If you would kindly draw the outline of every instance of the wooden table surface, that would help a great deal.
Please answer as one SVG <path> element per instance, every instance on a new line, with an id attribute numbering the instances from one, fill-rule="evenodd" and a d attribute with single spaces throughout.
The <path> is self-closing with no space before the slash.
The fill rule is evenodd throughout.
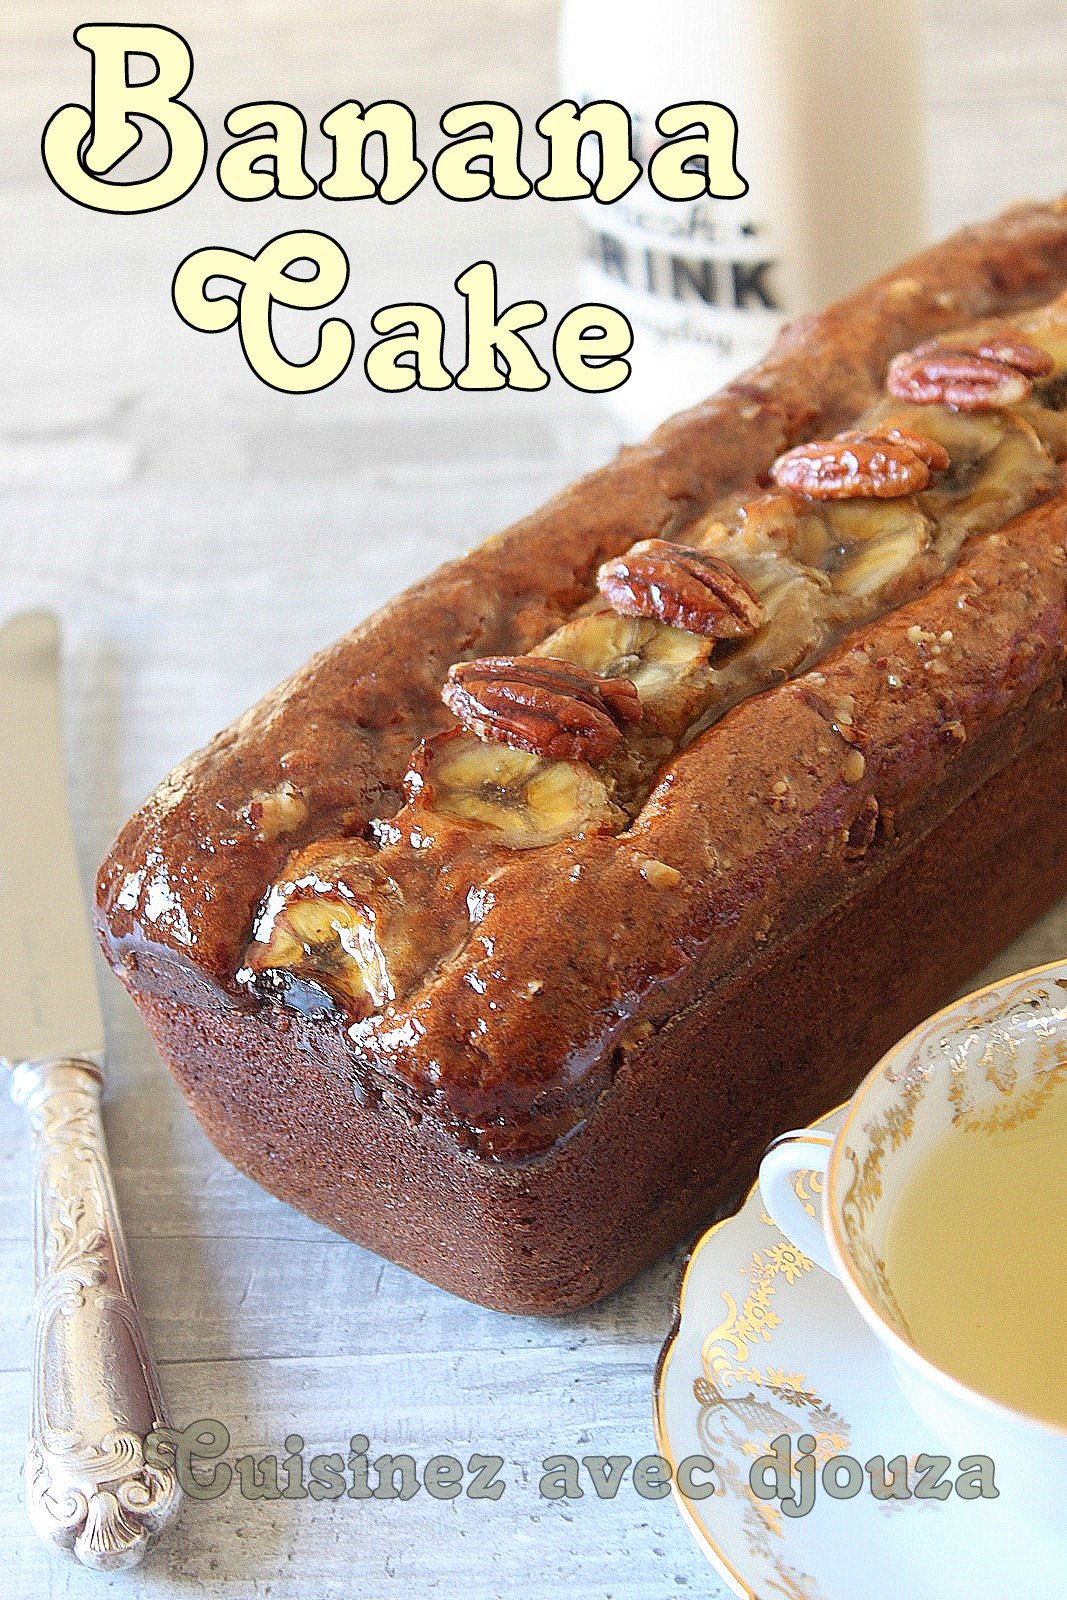
<path id="1" fill-rule="evenodd" d="M 85 96 L 85 60 L 69 33 L 94 10 L 61 0 L 7 0 L 0 23 L 3 271 L 0 275 L 0 609 L 53 604 L 66 621 L 66 734 L 86 886 L 116 827 L 169 766 L 328 640 L 413 578 L 523 512 L 615 446 L 614 425 L 596 401 L 556 384 L 539 396 L 381 396 L 355 371 L 324 394 L 297 400 L 266 390 L 243 366 L 231 336 L 211 341 L 182 327 L 169 304 L 170 274 L 187 251 L 214 241 L 252 250 L 286 226 L 319 227 L 340 237 L 352 259 L 357 311 L 407 297 L 448 305 L 454 276 L 479 257 L 495 260 L 508 298 L 535 294 L 559 314 L 576 300 L 577 222 L 561 205 L 448 205 L 426 186 L 401 208 L 339 208 L 313 198 L 301 209 L 233 205 L 207 179 L 180 207 L 133 219 L 79 210 L 47 184 L 38 157 L 39 130 L 56 105 Z M 651 1368 L 669 1322 L 681 1249 L 596 1309 L 554 1321 L 508 1319 L 459 1302 L 305 1220 L 232 1171 L 202 1136 L 115 981 L 101 972 L 112 1057 L 107 1129 L 138 1282 L 166 1390 L 178 1419 L 220 1418 L 239 1452 L 277 1453 L 295 1431 L 312 1451 L 342 1449 L 357 1431 L 378 1451 L 503 1455 L 507 1490 L 498 1502 L 249 1502 L 235 1495 L 186 1507 L 179 1525 L 140 1571 L 103 1578 L 49 1557 L 26 1529 L 20 1468 L 28 1393 L 28 1161 L 18 1112 L 0 1109 L 0 1580 L 10 1596 L 299 1597 L 422 1595 L 642 1597 L 725 1594 L 668 1501 L 546 1501 L 536 1492 L 542 1457 L 555 1452 L 641 1455 L 651 1448 Z M 530 119 L 553 99 L 555 7 L 546 0 L 332 0 L 156 4 L 145 15 L 180 28 L 195 48 L 194 101 L 218 150 L 221 112 L 241 99 L 287 97 L 315 118 L 344 98 L 403 97 L 424 119 L 459 99 L 507 99 Z M 927 26 L 934 233 L 1026 194 L 1054 194 L 1067 176 L 1061 0 L 931 0 Z M 1003 971 L 1064 953 L 1067 907 L 997 961 Z"/>

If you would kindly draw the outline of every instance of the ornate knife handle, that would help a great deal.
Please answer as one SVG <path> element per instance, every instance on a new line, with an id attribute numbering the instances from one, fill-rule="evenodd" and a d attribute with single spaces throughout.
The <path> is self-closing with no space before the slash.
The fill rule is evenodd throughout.
<path id="1" fill-rule="evenodd" d="M 137 1564 L 150 1539 L 176 1508 L 179 1492 L 173 1471 L 145 1462 L 144 1438 L 168 1420 L 133 1290 L 107 1157 L 100 1114 L 102 1074 L 91 1060 L 22 1062 L 13 1073 L 12 1096 L 28 1113 L 34 1141 L 33 1208 L 35 1283 L 32 1409 L 26 1463 L 27 1502 L 31 1523 L 44 1539 L 72 1552 L 83 1564 L 106 1571 Z"/>

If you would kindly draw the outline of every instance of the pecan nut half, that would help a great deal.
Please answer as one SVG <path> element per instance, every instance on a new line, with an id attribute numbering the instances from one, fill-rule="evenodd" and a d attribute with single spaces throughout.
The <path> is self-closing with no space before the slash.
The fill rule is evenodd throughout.
<path id="1" fill-rule="evenodd" d="M 848 431 L 838 435 L 839 439 L 848 442 L 871 440 L 886 440 L 908 448 L 933 471 L 945 471 L 950 465 L 950 455 L 941 443 L 890 418 L 865 429 Z"/>
<path id="2" fill-rule="evenodd" d="M 499 742 L 552 760 L 602 761 L 620 741 L 622 724 L 639 722 L 643 713 L 636 686 L 627 678 L 608 678 L 571 663 L 546 656 L 521 655 L 513 657 L 487 657 L 452 665 L 441 698 L 461 723 L 485 742 Z"/>
<path id="3" fill-rule="evenodd" d="M 815 441 L 798 446 L 779 457 L 772 466 L 771 477 L 777 485 L 817 500 L 841 500 L 865 497 L 883 499 L 904 496 L 924 489 L 930 483 L 931 469 L 924 457 L 902 439 L 863 430 L 855 430 L 849 434 L 831 440 Z"/>
<path id="4" fill-rule="evenodd" d="M 756 593 L 730 565 L 718 558 L 688 546 L 654 538 L 636 543 L 626 554 L 602 564 L 597 575 L 598 589 L 614 610 L 627 616 L 652 618 L 685 631 L 716 639 L 739 638 L 755 633 L 763 621 L 763 608 Z"/>
<path id="5" fill-rule="evenodd" d="M 887 388 L 894 397 L 915 404 L 943 404 L 957 410 L 974 412 L 1020 403 L 1030 394 L 1034 378 L 1047 375 L 1055 364 L 1048 352 L 1029 343 L 1021 334 L 1009 329 L 988 338 L 944 344 L 934 338 L 894 358 L 887 371 Z"/>

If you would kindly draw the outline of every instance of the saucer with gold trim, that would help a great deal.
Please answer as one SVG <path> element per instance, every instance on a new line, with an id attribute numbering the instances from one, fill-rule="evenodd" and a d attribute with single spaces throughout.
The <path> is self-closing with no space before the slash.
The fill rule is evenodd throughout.
<path id="1" fill-rule="evenodd" d="M 692 1455 L 711 1459 L 714 1471 L 692 1475 L 698 1492 L 706 1480 L 715 1490 L 702 1498 L 687 1498 L 673 1481 L 676 1503 L 697 1541 L 733 1591 L 746 1600 L 884 1600 L 937 1595 L 938 1600 L 1052 1599 L 1067 1593 L 1067 1542 L 1027 1524 L 1004 1497 L 963 1499 L 956 1491 L 960 1460 L 983 1449 L 977 1438 L 957 1460 L 907 1403 L 881 1347 L 836 1280 L 818 1268 L 775 1227 L 755 1187 L 735 1214 L 712 1227 L 695 1246 L 683 1274 L 675 1323 L 660 1355 L 653 1394 L 659 1452 L 676 1466 Z M 923 1455 L 950 1458 L 942 1479 L 953 1486 L 948 1498 L 877 1498 L 865 1469 L 862 1486 L 851 1498 L 836 1499 L 822 1489 L 822 1468 L 832 1457 L 847 1457 L 864 1469 L 870 1459 L 905 1457 L 909 1490 L 918 1489 Z M 805 1448 L 815 1461 L 813 1505 L 803 1516 L 786 1516 L 778 1499 L 760 1500 L 749 1485 L 753 1465 L 783 1433 L 790 1439 L 794 1458 Z M 799 1173 L 796 1194 L 814 1214 L 821 1202 L 817 1174 Z M 817 1125 L 833 1135 L 846 1112 L 840 1107 Z M 842 1466 L 837 1477 L 855 1487 L 855 1470 Z"/>

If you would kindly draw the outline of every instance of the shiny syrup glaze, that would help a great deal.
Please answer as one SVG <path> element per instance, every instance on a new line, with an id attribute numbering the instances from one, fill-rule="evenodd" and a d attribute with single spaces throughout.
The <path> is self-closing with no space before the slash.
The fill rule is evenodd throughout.
<path id="1" fill-rule="evenodd" d="M 921 595 L 953 568 L 967 539 L 998 528 L 1053 491 L 1067 444 L 1062 405 L 1067 339 L 1062 308 L 1012 321 L 1057 362 L 1053 375 L 1017 406 L 965 415 L 941 406 L 909 406 L 886 398 L 858 421 L 861 427 L 892 421 L 945 446 L 951 465 L 919 493 L 888 500 L 815 501 L 777 491 L 722 502 L 684 532 L 685 541 L 726 560 L 761 597 L 765 623 L 751 638 L 726 644 L 651 621 L 619 617 L 598 601 L 587 603 L 534 651 L 636 682 L 646 714 L 596 769 L 579 762 L 554 762 L 484 744 L 459 729 L 421 745 L 406 779 L 406 804 L 371 827 L 371 839 L 326 838 L 294 854 L 265 897 L 239 979 L 259 998 L 314 1015 L 338 1014 L 353 1023 L 389 1015 L 468 944 L 514 851 L 596 836 L 627 835 L 674 759 L 735 706 L 775 684 L 808 674 L 848 633 Z M 853 709 L 846 698 L 829 709 L 835 728 L 847 741 Z M 672 868 L 652 859 L 641 869 L 647 880 L 669 885 Z M 852 766 L 856 782 L 863 776 L 863 757 L 857 748 Z"/>

